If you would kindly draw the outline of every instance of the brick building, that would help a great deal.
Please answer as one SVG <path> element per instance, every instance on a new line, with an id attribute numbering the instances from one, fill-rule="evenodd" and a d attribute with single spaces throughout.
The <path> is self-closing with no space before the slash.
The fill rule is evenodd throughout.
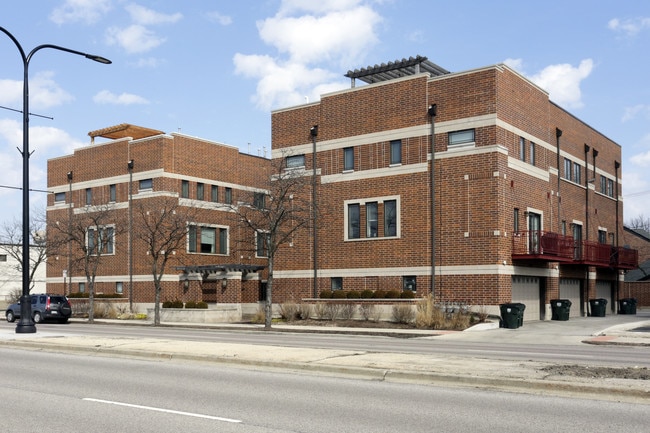
<path id="1" fill-rule="evenodd" d="M 253 246 L 255 235 L 240 228 L 230 206 L 248 192 L 264 192 L 265 178 L 270 163 L 268 159 L 241 153 L 234 147 L 181 134 L 164 132 L 127 124 L 90 132 L 91 144 L 75 150 L 73 154 L 48 160 L 48 188 L 51 192 L 47 205 L 48 242 L 54 252 L 48 257 L 47 278 L 47 291 L 66 294 L 87 291 L 87 277 L 76 261 L 83 255 L 79 246 L 72 246 L 69 242 L 57 243 L 55 237 L 70 232 L 66 229 L 86 215 L 90 218 L 85 229 L 86 243 L 99 245 L 99 238 L 104 240 L 95 283 L 95 293 L 118 294 L 138 303 L 151 303 L 154 299 L 152 263 L 145 244 L 137 235 L 146 215 L 159 211 L 170 202 L 188 228 L 183 247 L 174 253 L 162 276 L 162 300 L 202 301 L 232 304 L 255 303 L 259 298 L 262 271 L 265 264 L 265 257 L 258 257 Z M 101 227 L 91 223 L 99 214 L 103 214 Z M 103 142 L 95 144 L 95 138 L 104 138 Z"/>
<path id="2" fill-rule="evenodd" d="M 606 298 L 613 309 L 622 287 L 624 271 L 637 267 L 637 250 L 624 247 L 620 146 L 549 100 L 548 93 L 503 64 L 453 74 L 419 56 L 414 58 L 348 72 L 352 88 L 322 96 L 320 101 L 272 112 L 272 159 L 311 179 L 314 188 L 303 192 L 318 204 L 313 224 L 279 249 L 275 262 L 273 300 L 277 303 L 315 298 L 325 289 L 414 290 L 419 297 L 432 293 L 438 302 L 483 307 L 496 314 L 500 303 L 526 303 L 526 320 L 549 319 L 552 299 L 571 299 L 571 316 L 589 313 L 589 299 Z M 254 236 L 235 222 L 230 204 L 247 193 L 265 194 L 272 161 L 239 153 L 236 148 L 192 137 L 125 125 L 91 132 L 92 144 L 48 162 L 48 189 L 52 192 L 46 213 L 50 226 L 107 205 L 115 222 L 98 229 L 115 237 L 98 273 L 96 292 L 126 294 L 131 285 L 135 302 L 153 302 L 153 279 L 144 246 L 122 229 L 134 208 L 155 207 L 162 196 L 170 198 L 191 212 L 187 242 L 163 277 L 163 300 L 202 300 L 210 302 L 257 305 L 262 296 L 265 260 L 254 246 Z M 80 292 L 87 279 L 77 270 L 71 269 L 64 248 L 48 259 L 48 292 Z M 94 144 L 95 137 L 106 138 L 106 142 Z M 358 79 L 368 84 L 355 87 Z"/>
<path id="3" fill-rule="evenodd" d="M 323 95 L 319 101 L 272 112 L 272 158 L 286 158 L 289 165 L 304 167 L 305 176 L 313 176 L 318 213 L 315 231 L 306 232 L 282 251 L 276 265 L 274 299 L 317 296 L 324 289 L 415 290 L 419 296 L 433 292 L 436 301 L 486 307 L 496 313 L 500 303 L 519 302 L 526 304 L 526 320 L 549 319 L 551 299 L 571 299 L 571 316 L 588 314 L 590 298 L 606 298 L 614 308 L 624 270 L 637 266 L 636 250 L 623 247 L 623 205 L 621 199 L 621 146 L 550 101 L 547 92 L 503 64 L 452 74 L 420 56 L 348 72 L 352 85 L 350 89 Z M 369 84 L 355 87 L 356 79 Z"/>

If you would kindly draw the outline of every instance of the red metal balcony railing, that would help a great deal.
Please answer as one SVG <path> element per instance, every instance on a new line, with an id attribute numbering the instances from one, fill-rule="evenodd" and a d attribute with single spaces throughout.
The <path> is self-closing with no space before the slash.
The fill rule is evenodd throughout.
<path id="1" fill-rule="evenodd" d="M 582 241 L 579 250 L 579 256 L 577 253 L 575 259 L 584 264 L 599 266 L 605 266 L 609 267 L 611 258 L 612 248 L 610 245 L 591 241 Z"/>
<path id="2" fill-rule="evenodd" d="M 638 250 L 629 248 L 619 247 L 611 247 L 611 260 L 610 265 L 615 268 L 624 269 L 634 269 L 638 267 Z"/>
<path id="3" fill-rule="evenodd" d="M 570 261 L 574 260 L 575 248 L 573 237 L 564 235 L 557 233 L 538 230 L 534 231 L 523 231 L 513 233 L 513 240 L 512 259 L 538 259 L 552 261 Z"/>
<path id="4" fill-rule="evenodd" d="M 552 232 L 538 231 L 526 231 L 514 232 L 512 236 L 512 260 L 537 260 L 570 262 L 601 267 L 609 267 L 621 269 L 635 269 L 638 265 L 638 251 L 630 248 L 617 247 L 592 241 L 583 241 L 575 242 L 574 237 Z"/>

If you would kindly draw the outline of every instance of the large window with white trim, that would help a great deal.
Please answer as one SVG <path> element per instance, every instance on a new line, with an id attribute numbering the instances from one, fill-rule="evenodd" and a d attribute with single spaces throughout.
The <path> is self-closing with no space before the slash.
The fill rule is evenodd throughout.
<path id="1" fill-rule="evenodd" d="M 399 224 L 399 197 L 395 196 L 381 197 L 371 198 L 364 200 L 349 200 L 345 202 L 344 210 L 345 226 L 345 240 L 351 240 L 381 238 L 400 237 Z"/>
<path id="2" fill-rule="evenodd" d="M 228 255 L 228 228 L 223 226 L 209 225 L 191 224 L 188 228 L 188 252 L 193 253 Z"/>
<path id="3" fill-rule="evenodd" d="M 92 227 L 88 228 L 86 242 L 89 255 L 99 255 L 114 254 L 114 244 L 115 230 L 114 226 L 106 226 L 102 227 Z"/>

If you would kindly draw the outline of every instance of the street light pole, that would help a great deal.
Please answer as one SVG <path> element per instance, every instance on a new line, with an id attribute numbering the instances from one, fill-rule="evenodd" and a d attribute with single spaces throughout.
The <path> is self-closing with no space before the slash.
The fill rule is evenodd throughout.
<path id="1" fill-rule="evenodd" d="M 23 126 L 23 146 L 21 152 L 23 163 L 23 184 L 22 223 L 23 227 L 22 238 L 22 295 L 20 299 L 21 307 L 21 316 L 16 328 L 16 333 L 36 333 L 36 328 L 31 315 L 31 299 L 29 295 L 30 285 L 30 253 L 29 248 L 30 244 L 29 203 L 29 100 L 28 72 L 29 63 L 34 54 L 42 49 L 48 48 L 83 56 L 89 59 L 108 65 L 112 62 L 106 58 L 81 52 L 56 45 L 48 44 L 39 45 L 30 51 L 27 55 L 18 41 L 9 31 L 0 26 L 0 30 L 10 38 L 19 50 L 23 63 L 23 108 L 22 112 Z"/>

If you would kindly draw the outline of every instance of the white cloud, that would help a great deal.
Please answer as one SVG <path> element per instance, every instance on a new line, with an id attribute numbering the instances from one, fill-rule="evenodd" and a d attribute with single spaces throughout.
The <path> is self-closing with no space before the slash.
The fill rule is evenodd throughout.
<path id="1" fill-rule="evenodd" d="M 182 13 L 166 14 L 161 13 L 137 4 L 128 4 L 125 8 L 129 13 L 133 22 L 143 25 L 151 25 L 175 23 L 182 19 L 183 17 Z"/>
<path id="2" fill-rule="evenodd" d="M 55 73 L 46 71 L 37 73 L 29 80 L 30 104 L 30 112 L 33 109 L 45 109 L 63 104 L 74 100 L 73 96 L 58 86 L 58 85 L 53 79 Z M 22 80 L 20 81 L 4 79 L 6 80 L 0 80 L 0 104 L 16 109 L 22 110 L 23 84 Z"/>
<path id="3" fill-rule="evenodd" d="M 322 93 L 342 88 L 345 84 L 340 72 L 342 67 L 347 68 L 352 64 L 360 64 L 369 48 L 379 42 L 376 29 L 383 19 L 363 0 L 325 0 L 317 2 L 305 0 L 284 0 L 275 16 L 257 23 L 260 38 L 279 52 L 278 58 L 267 55 L 247 55 L 239 53 L 234 56 L 235 72 L 246 77 L 258 80 L 256 95 L 252 98 L 258 107 L 265 110 L 304 103 L 306 98 L 310 101 L 317 101 Z M 338 69 L 333 73 L 329 67 Z"/>
<path id="4" fill-rule="evenodd" d="M 164 42 L 165 38 L 158 36 L 152 31 L 141 25 L 135 24 L 125 28 L 111 27 L 106 31 L 106 41 L 108 45 L 118 45 L 124 49 L 130 54 L 146 52 L 158 46 Z"/>
<path id="5" fill-rule="evenodd" d="M 580 108 L 584 105 L 582 101 L 582 95 L 580 87 L 582 81 L 590 75 L 593 69 L 593 61 L 589 59 L 582 60 L 579 66 L 575 67 L 570 64 L 562 64 L 550 65 L 533 75 L 526 74 L 524 70 L 524 64 L 522 59 L 513 59 L 509 58 L 502 62 L 527 77 L 537 85 L 549 92 L 549 98 L 560 105 L 566 108 Z"/>
<path id="6" fill-rule="evenodd" d="M 641 115 L 645 114 L 646 117 L 650 118 L 650 106 L 643 104 L 638 104 L 631 107 L 626 107 L 623 116 L 621 120 L 622 122 L 626 122 L 634 119 Z"/>
<path id="7" fill-rule="evenodd" d="M 65 0 L 63 4 L 53 9 L 49 17 L 51 21 L 59 25 L 75 22 L 82 22 L 89 25 L 96 22 L 113 7 L 111 5 L 111 0 Z"/>
<path id="8" fill-rule="evenodd" d="M 621 20 L 617 18 L 611 19 L 608 23 L 608 28 L 614 31 L 625 33 L 629 38 L 634 36 L 643 30 L 650 27 L 650 18 L 646 17 L 638 17 L 634 18 L 625 20 Z"/>
<path id="9" fill-rule="evenodd" d="M 212 11 L 214 12 L 208 12 L 206 15 L 209 20 L 217 23 L 223 26 L 226 26 L 232 24 L 232 19 L 230 16 L 224 15 L 216 11 Z"/>
<path id="10" fill-rule="evenodd" d="M 102 90 L 93 97 L 93 101 L 99 104 L 129 105 L 140 104 L 147 104 L 150 102 L 148 100 L 140 96 L 132 94 L 127 93 L 123 93 L 118 95 L 111 92 L 107 90 Z"/>

